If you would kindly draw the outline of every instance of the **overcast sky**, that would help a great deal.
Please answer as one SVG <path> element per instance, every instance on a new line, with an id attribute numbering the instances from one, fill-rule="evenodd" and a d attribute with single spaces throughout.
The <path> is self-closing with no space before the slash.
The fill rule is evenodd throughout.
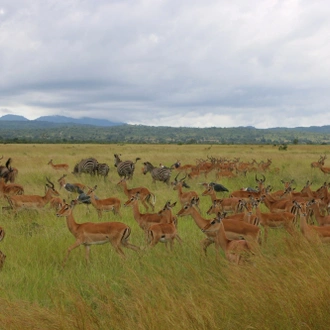
<path id="1" fill-rule="evenodd" d="M 258 0 L 198 0 L 64 0 L 1 0 L 0 5 L 0 116 L 7 114 L 22 115 L 31 120 L 46 115 L 61 115 L 75 118 L 90 117 L 136 124 L 157 126 L 222 127 L 253 126 L 258 128 L 330 125 L 330 1 L 292 0 Z"/>

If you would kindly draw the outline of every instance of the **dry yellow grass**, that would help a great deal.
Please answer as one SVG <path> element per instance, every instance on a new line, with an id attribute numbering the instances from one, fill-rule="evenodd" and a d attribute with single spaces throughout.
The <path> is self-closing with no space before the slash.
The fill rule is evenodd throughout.
<path id="1" fill-rule="evenodd" d="M 15 216 L 9 212 L 1 212 L 0 225 L 6 229 L 6 237 L 0 244 L 0 249 L 8 256 L 0 276 L 0 329 L 171 329 L 329 329 L 329 301 L 330 295 L 329 283 L 330 265 L 329 260 L 330 250 L 328 246 L 308 244 L 298 231 L 292 238 L 280 230 L 270 231 L 268 242 L 253 259 L 252 263 L 241 267 L 228 264 L 223 255 L 217 260 L 212 245 L 209 249 L 208 257 L 204 257 L 200 245 L 204 235 L 189 217 L 179 219 L 178 231 L 183 240 L 182 246 L 175 244 L 172 254 L 161 244 L 139 255 L 133 251 L 125 250 L 128 259 L 122 260 L 109 245 L 93 246 L 91 250 L 91 265 L 85 264 L 83 247 L 72 251 L 64 270 L 61 266 L 67 247 L 73 243 L 74 238 L 66 227 L 65 219 L 56 217 L 55 212 L 47 207 L 41 211 L 24 211 Z M 152 184 L 150 174 L 144 176 L 141 172 L 143 161 L 149 161 L 156 166 L 160 163 L 168 166 L 179 160 L 184 164 L 194 164 L 197 159 L 205 159 L 209 156 L 234 158 L 238 157 L 243 161 L 272 159 L 272 167 L 280 169 L 266 174 L 266 183 L 273 186 L 274 190 L 282 188 L 281 180 L 295 179 L 296 190 L 300 190 L 307 180 L 313 181 L 312 189 L 316 189 L 328 179 L 319 169 L 311 170 L 310 163 L 327 153 L 327 146 L 289 146 L 288 151 L 280 151 L 275 146 L 230 146 L 178 145 L 3 145 L 0 153 L 4 155 L 3 164 L 10 156 L 19 172 L 17 182 L 24 186 L 26 194 L 44 194 L 45 178 L 49 177 L 58 189 L 57 180 L 61 174 L 54 171 L 48 163 L 51 158 L 54 163 L 69 163 L 70 169 L 66 182 L 80 181 L 89 186 L 98 185 L 97 192 L 100 198 L 118 196 L 123 203 L 126 199 L 121 187 L 115 185 L 120 179 L 114 167 L 114 153 L 121 153 L 123 160 L 141 157 L 137 164 L 133 180 L 129 182 L 129 186 L 147 186 L 157 197 L 156 210 L 160 209 L 168 200 L 177 201 L 177 192 L 161 183 Z M 85 175 L 77 178 L 70 173 L 77 162 L 86 157 L 93 157 L 110 165 L 110 173 L 107 181 Z M 133 218 L 131 208 L 122 208 L 122 219 L 106 212 L 101 221 L 123 221 L 132 227 L 131 243 L 145 247 L 144 235 Z M 247 176 L 220 180 L 230 191 L 247 186 L 255 186 L 254 173 Z M 78 222 L 99 221 L 96 211 L 90 205 L 90 213 L 83 205 L 75 210 L 75 217 Z M 202 178 L 188 181 L 192 189 L 200 193 L 204 190 L 199 183 L 206 180 Z M 201 208 L 204 213 L 210 205 L 209 197 L 201 197 Z M 215 181 L 215 176 L 212 172 L 206 181 Z M 68 198 L 67 193 L 60 189 L 61 197 Z M 1 207 L 8 204 L 2 199 Z"/>

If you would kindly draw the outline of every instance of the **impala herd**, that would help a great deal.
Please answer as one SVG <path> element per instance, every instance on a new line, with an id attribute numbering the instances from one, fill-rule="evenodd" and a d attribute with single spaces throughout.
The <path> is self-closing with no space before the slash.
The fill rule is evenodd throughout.
<path id="1" fill-rule="evenodd" d="M 206 256 L 208 246 L 214 244 L 217 252 L 222 249 L 227 260 L 236 264 L 246 263 L 250 256 L 258 251 L 261 244 L 266 244 L 269 228 L 284 228 L 290 235 L 294 235 L 297 227 L 309 242 L 330 242 L 330 216 L 329 212 L 330 198 L 326 182 L 316 190 L 311 189 L 312 182 L 308 181 L 300 192 L 295 191 L 295 181 L 282 181 L 283 189 L 272 192 L 271 186 L 265 185 L 267 171 L 271 170 L 272 161 L 244 163 L 236 158 L 232 161 L 212 158 L 196 161 L 197 165 L 183 165 L 178 161 L 170 167 L 162 165 L 158 168 L 153 167 L 150 162 L 145 162 L 143 173 L 151 172 L 154 187 L 157 180 L 170 185 L 169 189 L 178 191 L 176 196 L 181 208 L 177 212 L 173 210 L 177 202 L 167 201 L 159 212 L 155 212 L 156 195 L 147 188 L 142 186 L 128 188 L 127 181 L 133 178 L 135 164 L 140 158 L 136 158 L 135 163 L 129 161 L 120 162 L 119 155 L 115 154 L 115 166 L 120 168 L 117 186 L 121 187 L 128 200 L 123 202 L 116 196 L 101 198 L 96 195 L 97 185 L 90 187 L 77 182 L 69 183 L 65 181 L 69 168 L 69 164 L 54 164 L 52 160 L 47 163 L 57 172 L 62 171 L 66 172 L 58 179 L 59 189 L 63 188 L 68 191 L 70 202 L 63 200 L 52 181 L 45 178 L 45 195 L 27 195 L 22 185 L 13 182 L 7 183 L 4 176 L 0 176 L 0 195 L 8 202 L 8 206 L 3 206 L 1 210 L 11 212 L 15 215 L 25 209 L 43 209 L 48 203 L 55 211 L 57 217 L 65 217 L 68 229 L 77 240 L 68 249 L 63 264 L 65 264 L 71 251 L 81 245 L 85 245 L 86 261 L 89 261 L 90 245 L 110 243 L 121 257 L 126 257 L 122 247 L 139 252 L 145 250 L 130 243 L 131 228 L 123 222 L 91 222 L 77 223 L 73 215 L 75 206 L 83 202 L 92 205 L 101 220 L 104 212 L 112 211 L 115 217 L 122 218 L 121 207 L 130 208 L 134 219 L 144 233 L 147 246 L 153 247 L 160 242 L 173 249 L 174 241 L 183 242 L 178 232 L 178 217 L 191 217 L 197 226 L 205 235 L 200 245 Z M 202 174 L 206 177 L 215 168 L 215 176 L 229 172 L 234 176 L 240 175 L 244 176 L 253 171 L 257 189 L 240 189 L 230 192 L 226 189 L 222 190 L 220 199 L 216 193 L 214 184 L 202 183 L 204 191 L 198 192 L 191 189 L 186 180 L 194 183 L 193 179 Z M 210 207 L 206 213 L 208 217 L 213 214 L 212 218 L 205 218 L 200 208 L 201 197 L 206 199 L 210 195 Z M 94 157 L 80 161 L 78 168 L 81 173 L 95 161 Z M 320 156 L 319 161 L 311 163 L 311 168 L 320 168 L 325 174 L 324 162 L 327 156 Z M 3 266 L 6 257 L 0 250 L 0 270 Z M 5 230 L 0 226 L 0 242 L 5 238 Z M 11 172 L 10 162 L 7 161 L 5 173 Z M 174 179 L 170 183 L 169 178 L 172 172 L 176 172 Z M 144 206 L 145 212 L 140 212 L 140 205 Z M 92 174 L 93 170 L 86 172 Z M 148 213 L 150 207 L 152 212 Z"/>

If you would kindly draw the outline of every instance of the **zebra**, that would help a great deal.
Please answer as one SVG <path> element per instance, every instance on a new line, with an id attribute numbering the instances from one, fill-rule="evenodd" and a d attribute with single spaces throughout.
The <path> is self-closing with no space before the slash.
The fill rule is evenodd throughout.
<path id="1" fill-rule="evenodd" d="M 105 163 L 98 163 L 96 170 L 97 171 L 97 175 L 99 176 L 103 176 L 105 180 L 108 175 L 109 171 L 110 171 L 110 167 Z"/>
<path id="2" fill-rule="evenodd" d="M 146 173 L 150 172 L 154 183 L 157 181 L 160 181 L 165 183 L 170 186 L 171 169 L 166 167 L 155 167 L 149 162 L 144 162 L 143 174 L 145 175 Z"/>
<path id="3" fill-rule="evenodd" d="M 95 175 L 97 170 L 98 161 L 94 158 L 90 157 L 90 158 L 83 159 L 77 164 L 76 164 L 72 173 L 72 174 L 79 175 L 82 173 L 87 173 L 91 175 Z"/>
<path id="4" fill-rule="evenodd" d="M 135 167 L 136 162 L 141 159 L 138 156 L 133 164 L 133 162 L 129 160 L 125 161 L 121 161 L 118 154 L 114 154 L 115 159 L 115 163 L 114 166 L 117 167 L 117 171 L 120 178 L 124 178 L 128 180 L 133 178 Z"/>

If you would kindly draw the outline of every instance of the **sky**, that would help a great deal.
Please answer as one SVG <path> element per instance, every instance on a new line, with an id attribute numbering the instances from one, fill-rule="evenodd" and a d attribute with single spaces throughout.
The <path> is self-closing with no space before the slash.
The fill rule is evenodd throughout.
<path id="1" fill-rule="evenodd" d="M 226 127 L 253 126 L 257 128 L 312 126 L 330 125 L 330 2 L 314 0 L 227 0 L 64 0 L 1 0 L 0 5 L 0 116 L 8 114 L 20 115 L 32 120 L 42 116 L 57 115 L 76 118 L 89 117 L 139 125 L 185 127 Z"/>

